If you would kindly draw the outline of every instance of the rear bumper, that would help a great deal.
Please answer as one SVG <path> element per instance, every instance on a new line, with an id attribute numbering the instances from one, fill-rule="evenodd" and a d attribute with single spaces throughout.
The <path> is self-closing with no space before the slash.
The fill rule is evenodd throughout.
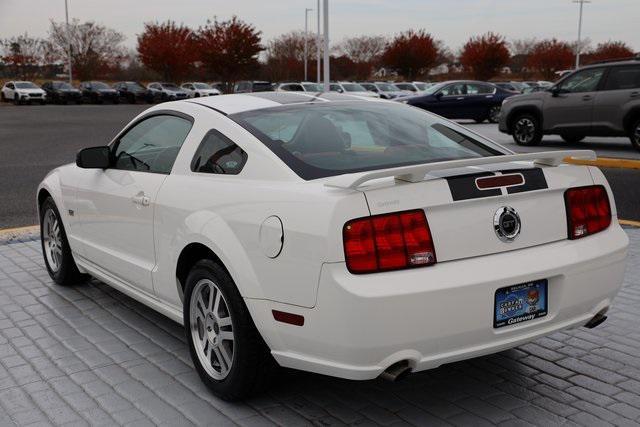
<path id="1" fill-rule="evenodd" d="M 406 360 L 413 371 L 433 368 L 442 364 L 496 352 L 519 345 L 555 331 L 584 324 L 600 311 L 610 306 L 623 281 L 628 240 L 623 230 L 616 224 L 600 234 L 576 241 L 565 241 L 499 254 L 441 263 L 429 268 L 357 276 L 350 274 L 343 263 L 324 264 L 320 278 L 316 308 L 308 309 L 262 300 L 247 300 L 247 304 L 259 329 L 277 361 L 283 366 L 351 379 L 365 380 L 375 378 L 391 365 Z M 494 293 L 498 288 L 542 278 L 548 278 L 549 313 L 546 317 L 498 329 L 493 328 Z M 270 312 L 274 309 L 296 313 L 305 316 L 305 324 L 301 327 L 275 322 Z"/>

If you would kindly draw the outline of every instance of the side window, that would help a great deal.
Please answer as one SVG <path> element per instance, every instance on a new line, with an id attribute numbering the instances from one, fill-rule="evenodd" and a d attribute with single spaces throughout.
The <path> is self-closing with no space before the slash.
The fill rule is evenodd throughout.
<path id="1" fill-rule="evenodd" d="M 604 72 L 604 68 L 597 68 L 595 69 L 589 69 L 578 72 L 567 78 L 567 79 L 560 83 L 559 87 L 561 91 L 571 93 L 592 92 L 596 90 Z"/>
<path id="2" fill-rule="evenodd" d="M 206 135 L 197 150 L 191 164 L 191 170 L 195 172 L 217 174 L 237 175 L 241 172 L 247 160 L 247 153 L 226 137 L 216 130 L 211 130 Z"/>
<path id="3" fill-rule="evenodd" d="M 8 88 L 13 90 L 14 88 L 15 90 L 15 85 L 12 83 L 10 83 L 6 86 L 8 86 Z"/>
<path id="4" fill-rule="evenodd" d="M 193 124 L 189 120 L 171 115 L 156 115 L 148 118 L 137 124 L 118 140 L 114 152 L 114 169 L 142 171 L 169 174 L 182 145 Z"/>
<path id="5" fill-rule="evenodd" d="M 636 89 L 640 88 L 640 66 L 626 67 L 622 67 L 613 67 L 610 69 L 604 89 L 609 91 L 614 90 Z"/>
<path id="6" fill-rule="evenodd" d="M 466 85 L 463 83 L 456 83 L 447 86 L 440 91 L 444 96 L 454 96 L 465 95 L 466 93 Z"/>

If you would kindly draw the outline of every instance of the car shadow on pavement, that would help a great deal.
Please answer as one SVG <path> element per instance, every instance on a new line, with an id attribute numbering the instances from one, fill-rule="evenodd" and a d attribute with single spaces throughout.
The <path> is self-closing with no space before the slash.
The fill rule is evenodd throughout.
<path id="1" fill-rule="evenodd" d="M 581 328 L 557 333 L 511 350 L 410 375 L 395 383 L 378 380 L 359 382 L 282 369 L 268 392 L 243 402 L 229 403 L 216 399 L 202 383 L 193 368 L 181 326 L 98 280 L 66 288 L 54 285 L 43 266 L 39 242 L 32 240 L 0 245 L 0 417 L 22 426 L 32 422 L 73 423 L 196 425 L 482 425 L 559 425 L 567 422 L 585 425 L 607 422 L 634 424 L 640 421 L 640 265 L 640 229 L 628 229 L 632 242 L 627 280 L 606 323 L 593 330 Z"/>

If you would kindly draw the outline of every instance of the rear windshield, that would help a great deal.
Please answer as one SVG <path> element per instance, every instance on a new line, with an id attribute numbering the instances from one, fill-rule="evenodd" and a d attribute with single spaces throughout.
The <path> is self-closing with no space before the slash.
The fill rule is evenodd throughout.
<path id="1" fill-rule="evenodd" d="M 401 104 L 350 101 L 340 102 L 294 105 L 245 112 L 229 116 L 259 139 L 303 179 L 308 180 L 348 173 L 441 161 L 489 156 L 502 154 L 496 147 L 485 145 L 458 126 L 418 109 Z"/>

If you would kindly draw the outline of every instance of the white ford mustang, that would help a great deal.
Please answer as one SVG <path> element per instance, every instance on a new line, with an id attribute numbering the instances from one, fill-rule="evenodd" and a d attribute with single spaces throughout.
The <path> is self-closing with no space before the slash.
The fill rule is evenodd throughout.
<path id="1" fill-rule="evenodd" d="M 560 329 L 585 325 L 592 328 L 601 322 L 623 280 L 628 240 L 619 223 L 609 185 L 598 168 L 561 164 L 566 156 L 593 158 L 591 151 L 516 154 L 452 122 L 403 104 L 336 94 L 258 93 L 190 99 L 157 105 L 136 117 L 108 146 L 83 149 L 74 163 L 55 169 L 43 181 L 37 193 L 45 261 L 52 279 L 62 285 L 76 284 L 90 274 L 184 325 L 195 367 L 204 382 L 220 397 L 236 400 L 262 389 L 278 365 L 350 379 L 390 378 L 513 347 Z"/>

